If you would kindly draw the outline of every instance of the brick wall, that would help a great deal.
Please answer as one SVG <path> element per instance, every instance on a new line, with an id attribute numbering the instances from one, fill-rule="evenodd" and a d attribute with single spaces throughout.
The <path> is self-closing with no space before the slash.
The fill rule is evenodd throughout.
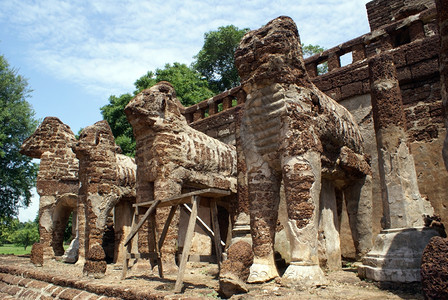
<path id="1" fill-rule="evenodd" d="M 403 18 L 421 11 L 425 9 L 435 7 L 434 0 L 376 0 L 367 3 L 366 5 L 367 11 L 370 27 L 372 31 L 392 22 Z"/>

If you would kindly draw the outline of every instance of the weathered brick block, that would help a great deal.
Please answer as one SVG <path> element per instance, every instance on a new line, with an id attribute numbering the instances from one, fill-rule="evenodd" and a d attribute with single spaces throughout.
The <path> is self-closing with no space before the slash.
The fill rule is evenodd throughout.
<path id="1" fill-rule="evenodd" d="M 341 97 L 343 98 L 347 98 L 353 96 L 362 94 L 363 89 L 363 85 L 361 81 L 357 81 L 359 82 L 355 82 L 342 86 L 341 89 Z"/>
<path id="2" fill-rule="evenodd" d="M 411 66 L 411 69 L 412 79 L 416 80 L 421 78 L 434 76 L 438 71 L 438 59 L 436 59 L 438 58 L 432 59 L 421 62 Z"/>

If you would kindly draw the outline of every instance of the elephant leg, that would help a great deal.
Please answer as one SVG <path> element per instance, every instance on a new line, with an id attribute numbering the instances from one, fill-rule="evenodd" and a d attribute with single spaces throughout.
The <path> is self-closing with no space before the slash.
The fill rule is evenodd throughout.
<path id="1" fill-rule="evenodd" d="M 100 211 L 99 205 L 104 202 L 103 196 L 95 195 L 89 195 L 86 202 L 87 222 L 88 241 L 86 241 L 88 251 L 87 252 L 86 258 L 83 269 L 84 274 L 96 277 L 101 277 L 105 274 L 107 267 L 105 259 L 105 253 L 102 246 L 102 240 L 104 231 L 104 227 L 99 229 L 98 224 L 97 225 L 99 216 L 95 212 Z"/>
<path id="2" fill-rule="evenodd" d="M 337 213 L 337 194 L 336 189 L 332 182 L 327 179 L 322 179 L 321 187 L 320 200 L 319 223 L 319 250 L 320 266 L 330 271 L 336 271 L 341 269 L 341 255 L 339 229 L 339 221 Z"/>
<path id="3" fill-rule="evenodd" d="M 160 249 L 162 258 L 163 272 L 169 274 L 177 274 L 178 268 L 175 261 L 175 257 L 177 250 L 178 231 L 179 219 L 179 210 L 178 208 L 172 219 L 165 239 L 162 248 Z M 181 194 L 182 186 L 180 183 L 169 179 L 164 179 L 160 180 L 156 180 L 154 184 L 154 200 L 162 200 Z M 156 212 L 156 228 L 159 238 L 162 233 L 164 226 L 169 214 L 171 207 L 164 207 L 162 208 L 158 208 Z"/>
<path id="4" fill-rule="evenodd" d="M 286 286 L 293 287 L 319 285 L 325 283 L 326 279 L 319 265 L 318 250 L 318 222 L 319 202 L 321 186 L 321 158 L 319 153 L 314 151 L 309 151 L 300 156 L 282 156 L 282 170 L 288 216 L 287 229 L 291 245 L 291 262 L 284 274 L 282 278 L 282 284 Z"/>
<path id="5" fill-rule="evenodd" d="M 145 181 L 145 172 L 140 172 L 137 169 L 137 176 L 136 191 L 138 191 L 136 194 L 136 203 L 148 202 L 154 200 L 154 186 L 153 182 Z M 154 245 L 150 238 L 152 229 L 149 220 L 143 223 L 142 227 L 139 229 L 137 239 L 137 249 L 140 254 L 147 254 L 154 249 Z M 148 260 L 144 259 L 140 259 L 135 262 L 132 268 L 135 271 L 141 271 L 145 272 L 152 269 L 152 264 Z M 136 207 L 134 224 L 138 224 L 138 223 L 145 213 L 148 208 L 142 207 Z M 130 220 L 131 224 L 134 221 Z"/>
<path id="6" fill-rule="evenodd" d="M 250 223 L 254 255 L 254 260 L 249 273 L 248 283 L 265 282 L 279 276 L 275 263 L 274 256 L 274 248 L 275 232 L 278 214 L 279 198 L 280 180 L 272 171 L 266 162 L 262 162 L 261 166 L 251 166 L 248 175 L 248 184 L 250 200 Z"/>
<path id="7" fill-rule="evenodd" d="M 44 248 L 44 258 L 53 258 L 55 254 L 52 246 L 53 242 L 53 229 L 54 231 L 53 216 L 54 204 L 56 201 L 54 196 L 40 196 L 39 221 L 39 225 L 40 243 L 42 243 Z"/>
<path id="8" fill-rule="evenodd" d="M 372 247 L 372 179 L 370 175 L 356 181 L 344 190 L 344 193 L 350 226 L 355 247 L 357 260 L 361 259 L 361 257 L 368 253 Z"/>
<path id="9" fill-rule="evenodd" d="M 85 204 L 85 198 L 81 196 L 78 198 L 77 209 L 77 234 L 76 238 L 78 238 L 79 246 L 78 254 L 78 258 L 76 262 L 77 265 L 84 265 L 86 256 L 87 249 L 86 248 L 88 245 L 87 226 L 86 222 L 87 222 L 86 218 L 87 214 Z"/>

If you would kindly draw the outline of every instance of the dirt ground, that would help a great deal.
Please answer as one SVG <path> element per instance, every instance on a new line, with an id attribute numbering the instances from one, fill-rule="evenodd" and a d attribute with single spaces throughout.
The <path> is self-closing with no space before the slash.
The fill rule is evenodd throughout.
<path id="1" fill-rule="evenodd" d="M 122 265 L 108 264 L 105 277 L 99 279 L 95 279 L 83 276 L 82 271 L 82 265 L 68 264 L 54 260 L 46 261 L 42 267 L 36 267 L 31 264 L 28 257 L 20 256 L 0 256 L 0 266 L 22 274 L 24 270 L 28 270 L 34 274 L 45 274 L 47 278 L 63 277 L 72 280 L 93 282 L 100 285 L 132 290 L 144 290 L 160 298 L 171 299 L 221 299 L 217 291 L 219 284 L 217 279 L 218 273 L 217 266 L 213 264 L 195 263 L 189 263 L 184 279 L 184 288 L 182 294 L 176 294 L 172 291 L 176 279 L 176 275 L 168 275 L 163 279 L 148 269 L 130 269 L 125 280 L 121 280 L 122 270 Z M 328 273 L 328 285 L 300 291 L 281 287 L 279 280 L 274 280 L 264 284 L 250 284 L 248 294 L 233 295 L 230 299 L 366 299 L 376 299 L 380 300 L 391 299 L 423 299 L 419 284 L 409 284 L 405 285 L 389 284 L 379 286 L 379 284 L 358 279 L 354 268 Z"/>

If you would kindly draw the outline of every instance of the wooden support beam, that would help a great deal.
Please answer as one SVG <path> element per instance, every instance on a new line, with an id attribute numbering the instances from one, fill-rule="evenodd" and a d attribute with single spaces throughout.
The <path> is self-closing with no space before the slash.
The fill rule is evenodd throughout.
<path id="1" fill-rule="evenodd" d="M 199 197 L 195 195 L 192 200 L 192 210 L 189 221 L 185 238 L 184 248 L 183 249 L 181 262 L 180 263 L 178 276 L 175 284 L 174 291 L 176 293 L 180 293 L 182 289 L 183 283 L 183 279 L 191 247 L 198 210 L 198 206 L 200 201 Z"/>
<path id="2" fill-rule="evenodd" d="M 212 226 L 213 224 L 214 238 L 215 250 L 217 258 L 217 262 L 219 270 L 220 272 L 222 254 L 221 241 L 220 231 L 218 219 L 218 213 L 216 201 L 212 200 L 210 204 L 211 206 Z"/>
<path id="3" fill-rule="evenodd" d="M 143 224 L 147 219 L 149 215 L 155 211 L 157 206 L 161 201 L 162 200 L 156 200 L 158 201 L 153 201 L 151 206 L 140 220 L 136 227 L 133 228 L 131 232 L 128 236 L 124 244 L 124 246 L 127 246 L 128 244 L 136 234 Z"/>

